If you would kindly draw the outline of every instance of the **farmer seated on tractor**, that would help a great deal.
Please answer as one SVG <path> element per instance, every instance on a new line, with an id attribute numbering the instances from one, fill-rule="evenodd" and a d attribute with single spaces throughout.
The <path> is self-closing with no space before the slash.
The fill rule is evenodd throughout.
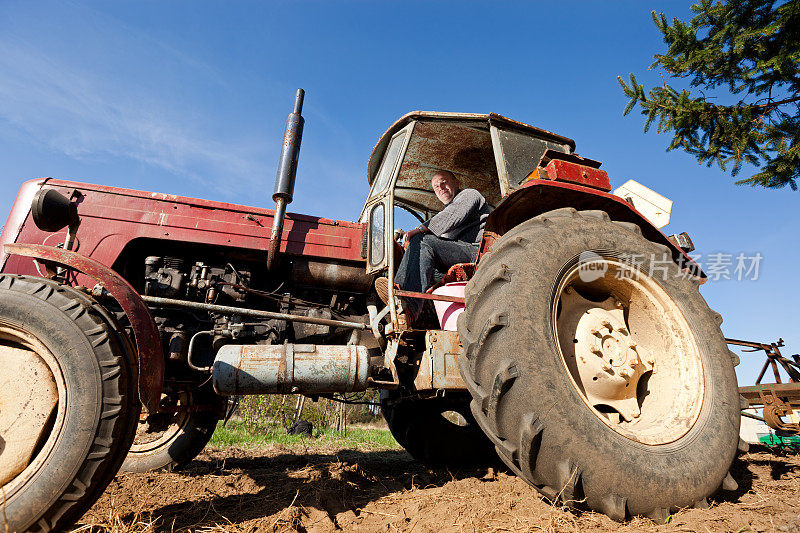
<path id="1" fill-rule="evenodd" d="M 461 189 L 458 179 L 449 171 L 441 170 L 434 174 L 431 181 L 433 191 L 444 206 L 443 210 L 422 224 L 405 234 L 404 243 L 406 250 L 395 275 L 395 282 L 403 291 L 424 292 L 433 284 L 434 271 L 445 272 L 452 266 L 458 263 L 469 263 L 475 261 L 487 218 L 491 210 L 484 197 L 475 189 Z M 419 315 L 423 302 L 418 299 L 407 299 L 406 310 L 412 320 Z M 384 301 L 388 303 L 388 279 L 384 277 L 376 280 L 375 284 L 377 293 Z"/>

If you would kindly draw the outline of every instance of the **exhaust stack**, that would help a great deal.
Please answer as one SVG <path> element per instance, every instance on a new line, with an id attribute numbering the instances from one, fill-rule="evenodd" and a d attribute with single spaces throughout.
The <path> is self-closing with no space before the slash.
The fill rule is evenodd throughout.
<path id="1" fill-rule="evenodd" d="M 286 206 L 293 201 L 293 196 L 299 152 L 302 136 L 304 120 L 301 115 L 304 96 L 304 89 L 297 89 L 293 112 L 288 115 L 282 146 L 282 150 L 277 173 L 274 192 L 272 197 L 276 204 L 271 233 L 267 259 L 267 269 L 272 270 L 277 264 L 277 258 L 279 254 L 285 215 Z"/>

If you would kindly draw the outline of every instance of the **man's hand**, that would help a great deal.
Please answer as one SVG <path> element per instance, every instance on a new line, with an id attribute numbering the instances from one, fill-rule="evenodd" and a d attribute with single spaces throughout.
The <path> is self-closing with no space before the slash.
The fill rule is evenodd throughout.
<path id="1" fill-rule="evenodd" d="M 420 228 L 415 228 L 405 233 L 404 237 L 403 244 L 404 249 L 406 249 L 410 243 L 411 238 L 424 232 L 419 229 Z"/>

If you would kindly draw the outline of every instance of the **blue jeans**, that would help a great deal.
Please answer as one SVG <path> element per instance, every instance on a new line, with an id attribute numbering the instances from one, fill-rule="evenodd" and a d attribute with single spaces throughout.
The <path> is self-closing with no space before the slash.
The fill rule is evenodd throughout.
<path id="1" fill-rule="evenodd" d="M 472 243 L 444 239 L 428 233 L 423 233 L 412 237 L 395 275 L 394 281 L 404 290 L 416 292 L 425 292 L 433 283 L 435 271 L 444 274 L 454 264 L 474 262 L 477 256 L 478 246 Z M 407 299 L 408 307 L 414 317 L 418 315 L 424 301 L 417 299 Z"/>

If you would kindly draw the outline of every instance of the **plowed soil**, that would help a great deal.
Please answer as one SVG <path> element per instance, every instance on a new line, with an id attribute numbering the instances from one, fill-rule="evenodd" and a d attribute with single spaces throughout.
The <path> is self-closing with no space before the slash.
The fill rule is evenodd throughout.
<path id="1" fill-rule="evenodd" d="M 736 459 L 733 475 L 739 484 L 738 491 L 719 494 L 709 500 L 709 509 L 684 509 L 672 516 L 666 525 L 639 518 L 619 524 L 598 513 L 571 511 L 548 503 L 520 479 L 505 472 L 486 468 L 466 471 L 430 470 L 413 461 L 404 451 L 390 450 L 366 451 L 337 449 L 309 451 L 272 446 L 252 448 L 210 448 L 182 471 L 119 475 L 82 521 L 82 531 L 136 532 L 189 531 L 250 532 L 273 531 L 327 532 L 334 531 L 468 532 L 533 531 L 731 531 L 800 531 L 800 455 L 776 455 L 762 448 Z"/>

